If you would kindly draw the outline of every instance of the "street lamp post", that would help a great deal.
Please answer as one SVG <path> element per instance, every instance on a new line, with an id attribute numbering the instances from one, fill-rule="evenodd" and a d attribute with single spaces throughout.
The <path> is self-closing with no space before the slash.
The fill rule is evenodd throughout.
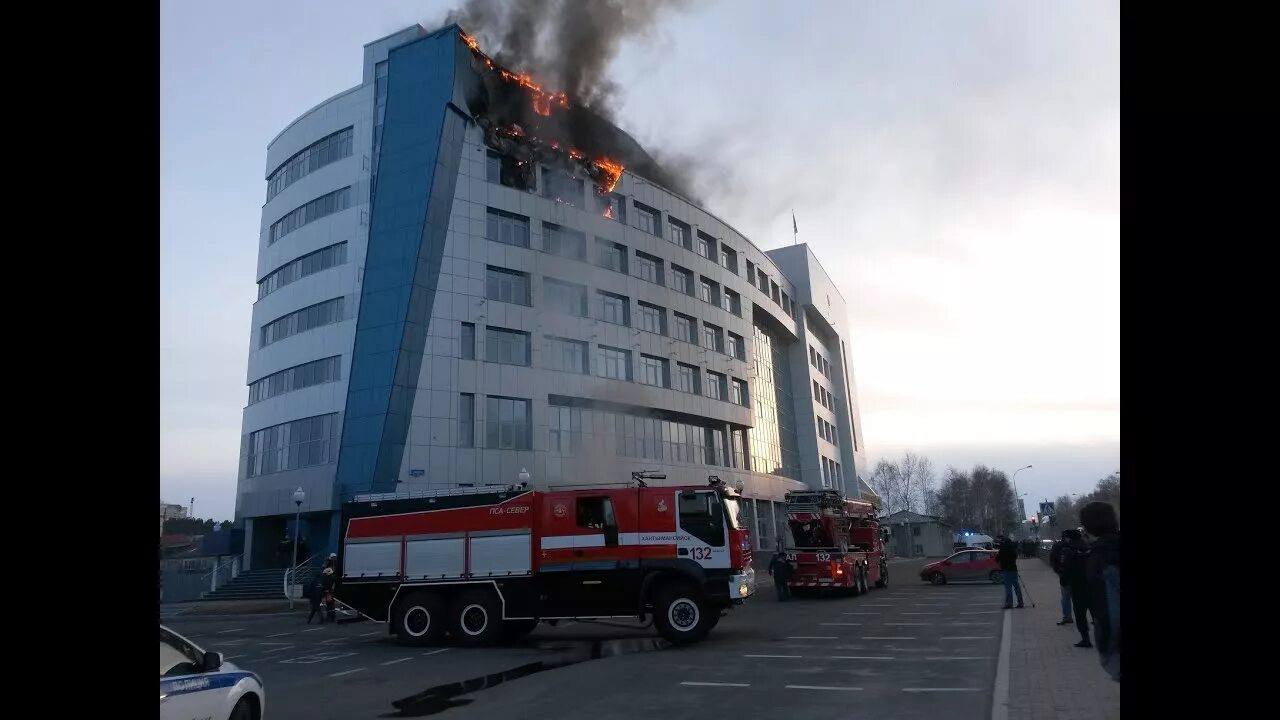
<path id="1" fill-rule="evenodd" d="M 306 496 L 304 490 L 299 486 L 294 492 L 292 496 L 296 506 L 295 521 L 295 528 L 293 546 L 293 559 L 292 568 L 296 569 L 298 562 L 298 544 L 300 524 L 300 510 Z M 290 608 L 292 611 L 294 604 L 294 595 L 292 586 L 294 583 L 290 582 L 289 592 Z"/>

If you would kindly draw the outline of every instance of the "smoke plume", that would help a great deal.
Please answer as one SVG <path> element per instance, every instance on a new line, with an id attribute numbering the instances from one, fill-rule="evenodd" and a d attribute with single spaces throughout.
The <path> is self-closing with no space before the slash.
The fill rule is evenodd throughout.
<path id="1" fill-rule="evenodd" d="M 608 66 L 618 53 L 624 40 L 645 36 L 665 11 L 687 5 L 686 0 L 470 0 L 451 14 L 446 22 L 455 22 L 468 33 L 476 36 L 485 52 L 507 67 L 532 73 L 544 86 L 568 94 L 573 100 L 608 118 L 613 118 L 612 102 L 617 87 L 607 76 Z"/>

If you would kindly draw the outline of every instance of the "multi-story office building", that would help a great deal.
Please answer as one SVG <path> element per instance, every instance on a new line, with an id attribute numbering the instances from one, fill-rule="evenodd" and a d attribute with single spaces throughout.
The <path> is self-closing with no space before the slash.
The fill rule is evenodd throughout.
<path id="1" fill-rule="evenodd" d="M 364 46 L 364 82 L 321 103 L 292 122 L 269 144 L 257 274 L 259 291 L 253 310 L 236 511 L 246 530 L 246 560 L 252 568 L 279 564 L 278 543 L 292 533 L 295 488 L 304 489 L 301 533 L 315 551 L 336 545 L 339 504 L 352 493 L 514 484 L 526 470 L 533 486 L 627 481 L 632 470 L 663 470 L 671 484 L 704 483 L 711 474 L 744 488 L 749 523 L 762 547 L 771 547 L 784 524 L 778 503 L 788 489 L 831 486 L 857 494 L 865 466 L 843 298 L 805 244 L 764 252 L 722 220 L 652 180 L 631 171 L 599 181 L 599 166 L 547 161 L 546 151 L 514 160 L 485 119 L 481 75 L 493 72 L 453 25 L 434 32 L 415 26 Z M 636 144 L 609 124 L 617 143 Z"/>

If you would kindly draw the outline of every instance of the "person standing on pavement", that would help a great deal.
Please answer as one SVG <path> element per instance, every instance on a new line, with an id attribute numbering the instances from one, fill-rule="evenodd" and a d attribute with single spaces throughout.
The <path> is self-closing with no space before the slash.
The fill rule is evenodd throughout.
<path id="1" fill-rule="evenodd" d="M 779 602 L 790 599 L 791 593 L 788 583 L 792 569 L 784 552 L 775 552 L 768 569 L 769 574 L 773 577 Z"/>
<path id="2" fill-rule="evenodd" d="M 1055 543 L 1050 553 L 1050 566 L 1059 577 L 1061 600 L 1062 616 L 1057 625 L 1073 624 L 1072 613 L 1072 596 L 1070 584 L 1063 563 L 1065 553 L 1072 537 L 1080 538 L 1079 530 L 1069 529 L 1062 532 L 1060 541 Z"/>
<path id="3" fill-rule="evenodd" d="M 308 585 L 306 589 L 306 596 L 310 604 L 310 613 L 307 619 L 307 625 L 311 624 L 312 619 L 319 615 L 320 624 L 324 623 L 324 615 L 321 611 L 321 601 L 324 593 L 321 581 L 319 577 L 312 580 Z"/>
<path id="4" fill-rule="evenodd" d="M 330 622 L 336 622 L 335 603 L 333 592 L 336 582 L 336 574 L 333 566 L 335 561 L 326 559 L 320 577 L 327 616 Z"/>
<path id="5" fill-rule="evenodd" d="M 1095 624 L 1095 638 L 1101 664 L 1114 681 L 1120 682 L 1121 611 L 1120 604 L 1120 532 L 1117 512 L 1111 504 L 1094 500 L 1080 509 L 1080 519 L 1085 531 L 1093 540 L 1087 561 L 1086 576 Z"/>
<path id="6" fill-rule="evenodd" d="M 1001 609 L 1009 609 L 1014 607 L 1012 603 L 1014 591 L 1017 596 L 1017 608 L 1024 608 L 1023 594 L 1019 580 L 1017 569 L 1017 547 L 1013 540 L 1003 535 L 997 538 L 998 545 L 997 558 L 999 563 L 1004 586 L 1004 604 Z"/>
<path id="7" fill-rule="evenodd" d="M 1088 648 L 1094 647 L 1089 638 L 1089 614 L 1092 607 L 1087 578 L 1087 563 L 1090 552 L 1089 547 L 1078 530 L 1069 530 L 1071 537 L 1065 543 L 1062 558 L 1063 576 L 1066 580 L 1074 608 L 1075 623 L 1082 639 L 1075 647 Z"/>

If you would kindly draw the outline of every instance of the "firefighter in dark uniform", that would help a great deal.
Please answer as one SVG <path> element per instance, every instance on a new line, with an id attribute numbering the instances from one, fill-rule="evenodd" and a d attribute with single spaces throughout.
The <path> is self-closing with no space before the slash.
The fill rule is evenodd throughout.
<path id="1" fill-rule="evenodd" d="M 769 574 L 773 577 L 779 601 L 785 601 L 791 598 L 791 591 L 787 583 L 792 575 L 792 567 L 787 559 L 786 553 L 778 552 L 774 554 L 768 569 Z"/>

